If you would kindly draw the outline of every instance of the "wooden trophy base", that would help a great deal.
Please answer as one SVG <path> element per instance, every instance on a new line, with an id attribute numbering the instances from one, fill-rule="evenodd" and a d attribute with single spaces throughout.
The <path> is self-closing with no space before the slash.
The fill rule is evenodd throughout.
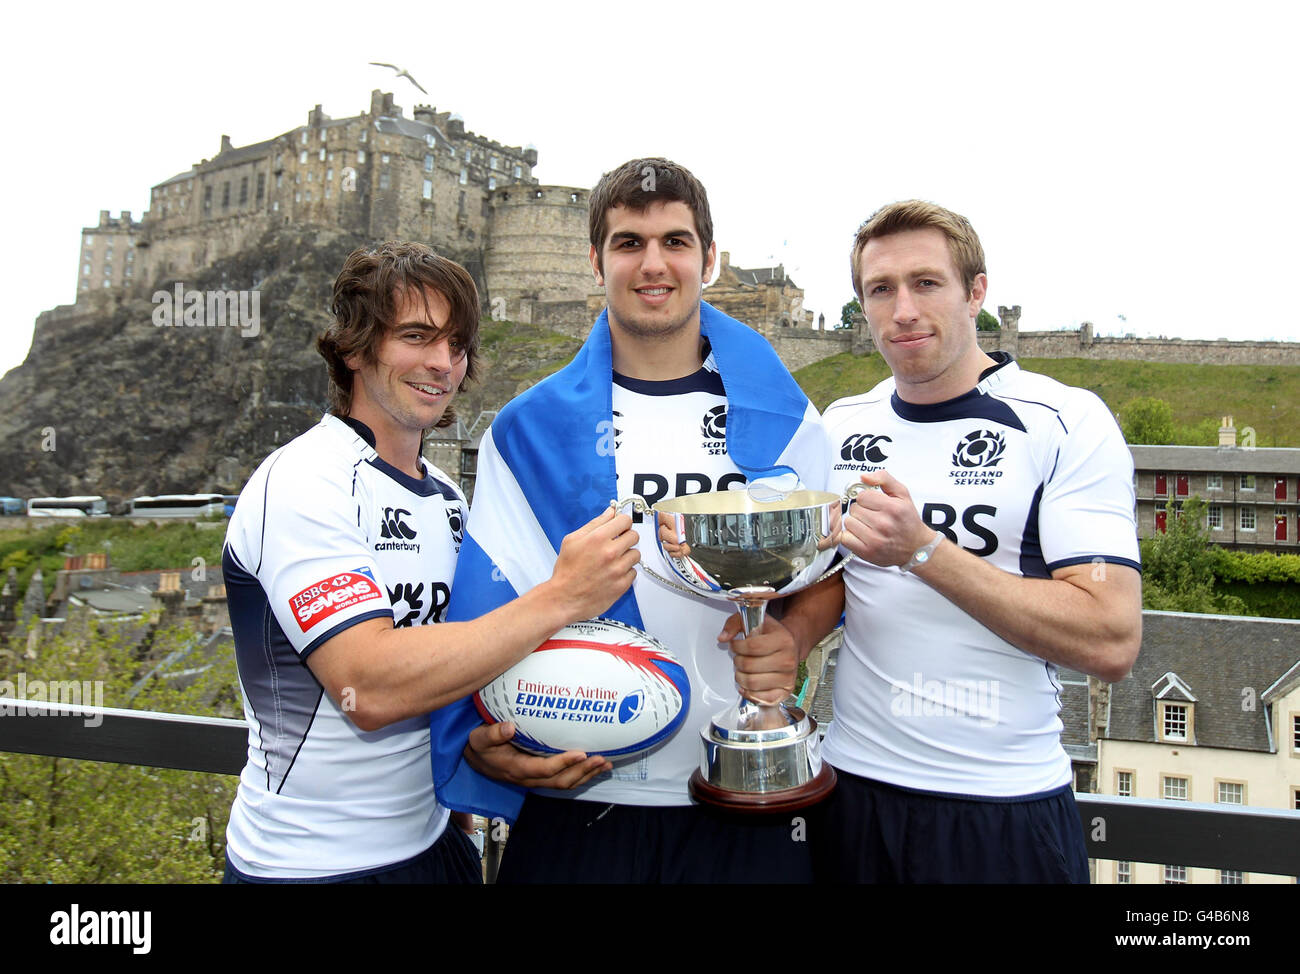
<path id="1" fill-rule="evenodd" d="M 698 768 L 692 775 L 689 784 L 690 795 L 699 802 L 737 813 L 754 814 L 780 813 L 802 809 L 824 800 L 836 786 L 837 778 L 835 771 L 829 764 L 824 764 L 815 778 L 798 787 L 765 793 L 741 792 L 723 789 L 708 783 Z"/>

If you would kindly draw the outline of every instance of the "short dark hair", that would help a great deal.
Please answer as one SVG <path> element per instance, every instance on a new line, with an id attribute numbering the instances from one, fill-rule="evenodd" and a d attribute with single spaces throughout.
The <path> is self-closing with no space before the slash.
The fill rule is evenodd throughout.
<path id="1" fill-rule="evenodd" d="M 598 267 L 603 274 L 602 248 L 608 233 L 608 212 L 616 207 L 622 206 L 641 214 L 656 202 L 684 202 L 692 210 L 705 261 L 713 239 L 713 225 L 706 191 L 697 178 L 686 168 L 664 158 L 652 157 L 631 160 L 602 176 L 589 197 L 589 225 L 591 244 L 596 250 Z"/>
<path id="2" fill-rule="evenodd" d="M 422 295 L 427 304 L 429 292 L 440 294 L 451 307 L 444 334 L 457 338 L 466 350 L 467 370 L 458 392 L 477 376 L 479 336 L 479 297 L 472 276 L 459 264 L 441 256 L 422 243 L 391 241 L 371 247 L 361 247 L 350 253 L 334 283 L 330 309 L 335 319 L 317 339 L 316 348 L 327 363 L 329 378 L 329 406 L 332 413 L 345 418 L 351 412 L 353 374 L 345 360 L 359 353 L 367 364 L 377 363 L 376 350 L 387 330 L 393 326 L 400 297 L 413 293 Z M 451 424 L 456 416 L 449 405 L 436 426 L 440 428 Z"/>

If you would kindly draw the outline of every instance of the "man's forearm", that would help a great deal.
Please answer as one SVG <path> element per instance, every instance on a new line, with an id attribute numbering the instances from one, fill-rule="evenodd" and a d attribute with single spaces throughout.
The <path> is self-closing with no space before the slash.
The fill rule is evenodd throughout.
<path id="1" fill-rule="evenodd" d="M 781 621 L 794 639 L 800 661 L 806 659 L 812 650 L 835 626 L 843 613 L 844 603 L 844 584 L 841 572 L 786 599 L 785 608 Z"/>
<path id="2" fill-rule="evenodd" d="M 1134 569 L 1120 564 L 1086 564 L 1063 570 L 1050 579 L 1027 578 L 1007 573 L 945 539 L 935 551 L 928 563 L 914 570 L 915 575 L 948 600 L 1009 643 L 1046 660 L 1115 682 L 1128 674 L 1141 642 L 1141 608 L 1140 577 Z"/>

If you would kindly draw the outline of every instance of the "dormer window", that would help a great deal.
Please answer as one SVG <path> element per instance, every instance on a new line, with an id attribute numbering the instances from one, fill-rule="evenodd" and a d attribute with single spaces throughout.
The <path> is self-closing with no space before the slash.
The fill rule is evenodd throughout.
<path id="1" fill-rule="evenodd" d="M 1195 744 L 1194 708 L 1197 701 L 1189 686 L 1176 673 L 1166 672 L 1152 687 L 1155 720 L 1154 735 L 1156 741 L 1181 744 Z"/>

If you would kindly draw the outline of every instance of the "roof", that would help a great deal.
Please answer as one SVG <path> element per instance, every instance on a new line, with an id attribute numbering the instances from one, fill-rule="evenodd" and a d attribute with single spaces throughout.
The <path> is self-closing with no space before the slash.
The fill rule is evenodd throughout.
<path id="1" fill-rule="evenodd" d="M 1300 448 L 1254 448 L 1232 447 L 1129 445 L 1136 470 L 1207 472 L 1300 474 Z"/>
<path id="2" fill-rule="evenodd" d="M 1300 620 L 1290 620 L 1144 611 L 1142 647 L 1131 674 L 1111 687 L 1109 721 L 1102 735 L 1111 740 L 1155 742 L 1155 688 L 1170 672 L 1195 692 L 1195 733 L 1196 745 L 1266 752 L 1270 749 L 1262 694 L 1300 661 Z"/>
<path id="3" fill-rule="evenodd" d="M 427 141 L 427 135 L 433 133 L 436 147 L 445 149 L 453 147 L 451 142 L 437 126 L 423 121 L 390 116 L 381 116 L 374 120 L 374 125 L 377 131 L 387 134 L 397 134 Z"/>
<path id="4" fill-rule="evenodd" d="M 745 285 L 756 286 L 764 284 L 784 284 L 788 283 L 795 286 L 793 281 L 788 278 L 782 265 L 771 267 L 746 269 L 733 265 L 729 265 L 731 271 L 734 272 L 739 282 Z"/>
<path id="5" fill-rule="evenodd" d="M 164 186 L 194 177 L 199 174 L 222 169 L 258 159 L 269 155 L 279 137 L 236 148 L 218 154 L 214 158 L 156 184 L 156 186 Z"/>

